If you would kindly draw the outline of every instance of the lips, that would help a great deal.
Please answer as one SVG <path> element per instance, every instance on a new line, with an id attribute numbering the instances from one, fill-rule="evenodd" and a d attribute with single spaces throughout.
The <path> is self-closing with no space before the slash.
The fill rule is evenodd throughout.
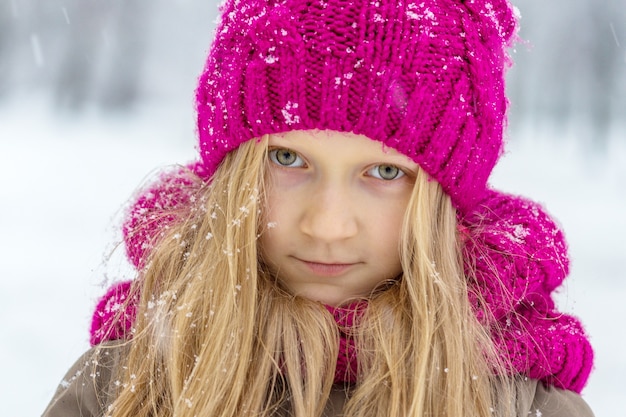
<path id="1" fill-rule="evenodd" d="M 316 275 L 329 277 L 342 275 L 357 265 L 357 263 L 330 263 L 311 261 L 304 260 L 298 259 L 307 269 Z"/>

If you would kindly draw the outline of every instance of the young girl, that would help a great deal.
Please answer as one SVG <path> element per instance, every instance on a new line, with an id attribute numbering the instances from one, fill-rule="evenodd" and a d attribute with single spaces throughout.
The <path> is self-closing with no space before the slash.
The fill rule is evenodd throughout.
<path id="1" fill-rule="evenodd" d="M 569 273 L 564 236 L 538 204 L 490 189 L 486 182 L 502 150 L 506 108 L 504 73 L 509 61 L 507 50 L 516 34 L 516 16 L 506 0 L 231 0 L 222 7 L 222 18 L 197 90 L 199 161 L 164 173 L 134 202 L 124 227 L 127 252 L 139 271 L 136 281 L 116 284 L 98 304 L 92 327 L 93 348 L 70 370 L 43 416 L 436 416 L 592 416 L 580 395 L 592 367 L 592 350 L 578 320 L 557 311 L 551 295 Z"/>

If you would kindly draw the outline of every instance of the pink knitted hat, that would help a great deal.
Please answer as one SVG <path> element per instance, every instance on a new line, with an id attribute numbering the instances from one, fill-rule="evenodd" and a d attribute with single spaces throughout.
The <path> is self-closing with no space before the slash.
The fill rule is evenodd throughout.
<path id="1" fill-rule="evenodd" d="M 466 213 L 485 193 L 487 180 L 502 150 L 506 106 L 504 74 L 508 61 L 507 48 L 515 32 L 516 20 L 511 6 L 505 0 L 245 0 L 225 2 L 216 36 L 197 90 L 199 149 L 205 170 L 210 176 L 226 154 L 244 142 L 263 135 L 294 130 L 323 129 L 361 134 L 395 149 L 411 158 L 440 183 L 458 209 Z"/>
<path id="2" fill-rule="evenodd" d="M 124 225 L 125 243 L 129 258 L 139 269 L 164 228 L 177 221 L 175 209 L 191 203 L 196 188 L 184 171 L 188 168 L 208 182 L 225 155 L 244 142 L 263 135 L 301 129 L 327 129 L 362 134 L 410 157 L 443 186 L 458 211 L 466 271 L 471 289 L 470 298 L 480 319 L 494 330 L 492 339 L 513 373 L 522 374 L 560 387 L 580 391 L 587 381 L 593 362 L 593 351 L 578 319 L 557 311 L 552 294 L 568 274 L 568 259 L 564 235 L 539 205 L 528 200 L 490 190 L 486 182 L 502 150 L 507 101 L 504 92 L 504 72 L 509 62 L 506 50 L 515 34 L 516 20 L 510 5 L 504 0 L 226 0 L 215 39 L 197 89 L 198 128 L 200 160 L 183 169 L 164 173 L 157 182 L 139 194 Z M 122 309 L 130 287 L 124 282 L 110 289 L 97 307 L 91 329 L 92 343 L 128 336 L 134 319 L 134 301 Z"/>

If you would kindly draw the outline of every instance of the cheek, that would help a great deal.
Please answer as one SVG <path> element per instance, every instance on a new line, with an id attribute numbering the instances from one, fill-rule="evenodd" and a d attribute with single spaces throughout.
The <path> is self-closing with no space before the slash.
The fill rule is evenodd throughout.
<path id="1" fill-rule="evenodd" d="M 275 190 L 275 186 L 269 181 L 265 185 L 264 196 L 261 204 L 260 223 L 260 228 L 263 232 L 267 227 L 268 223 L 275 222 L 277 217 L 277 210 L 280 209 L 281 205 L 279 201 L 277 201 L 277 193 L 273 190 Z"/>
<path id="2" fill-rule="evenodd" d="M 263 231 L 258 241 L 258 249 L 262 259 L 267 263 L 272 257 L 273 252 L 271 248 L 272 243 L 271 239 L 268 235 L 268 231 Z"/>
<path id="3" fill-rule="evenodd" d="M 260 252 L 265 260 L 271 260 L 276 257 L 276 253 L 280 251 L 280 248 L 288 245 L 285 242 L 286 236 L 284 235 L 285 231 L 289 229 L 289 217 L 286 202 L 274 193 L 267 192 L 264 204 L 261 210 L 260 218 L 258 243 Z"/>
<path id="4" fill-rule="evenodd" d="M 283 199 L 273 193 L 267 193 L 265 201 L 260 214 L 260 223 L 259 228 L 262 237 L 269 234 L 268 238 L 272 238 L 277 232 L 279 225 L 283 225 L 287 222 L 288 216 L 288 207 Z"/>
<path id="5" fill-rule="evenodd" d="M 394 264 L 399 262 L 399 251 L 402 232 L 402 227 L 407 205 L 406 201 L 402 200 L 389 204 L 375 204 L 367 222 L 370 226 L 368 235 L 375 246 L 375 251 L 383 256 Z"/>
<path id="6" fill-rule="evenodd" d="M 304 203 L 303 195 L 307 195 L 303 191 L 303 187 L 295 187 L 287 183 L 290 177 L 285 174 L 278 174 L 274 172 L 270 172 L 266 180 L 264 201 L 261 216 L 261 231 L 271 229 L 275 233 L 274 229 L 280 228 L 287 229 L 294 227 L 294 221 L 299 215 Z M 296 174 L 291 177 L 298 177 Z"/>
<path id="7" fill-rule="evenodd" d="M 257 242 L 259 252 L 262 262 L 274 270 L 280 262 L 281 257 L 286 251 L 290 243 L 285 241 L 284 236 L 280 234 L 280 229 L 274 226 L 273 222 L 269 221 L 270 227 L 264 227 Z"/>
<path id="8" fill-rule="evenodd" d="M 387 240 L 399 237 L 408 202 L 403 198 L 391 198 L 383 196 L 376 198 L 371 198 L 368 203 L 362 205 L 360 210 L 365 210 L 368 214 L 368 223 Z"/>

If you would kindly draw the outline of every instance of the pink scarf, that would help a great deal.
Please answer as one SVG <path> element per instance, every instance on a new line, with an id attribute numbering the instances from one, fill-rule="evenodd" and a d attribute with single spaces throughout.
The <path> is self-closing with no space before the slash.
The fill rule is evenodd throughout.
<path id="1" fill-rule="evenodd" d="M 538 306 L 527 308 L 522 305 L 518 310 L 504 316 L 502 320 L 508 320 L 503 332 L 493 334 L 493 342 L 503 358 L 511 363 L 510 374 L 521 374 L 558 387 L 579 392 L 586 383 L 592 364 L 593 353 L 580 324 L 574 317 L 551 310 L 546 313 L 546 317 L 540 320 L 536 318 Z M 128 338 L 135 319 L 137 300 L 126 301 L 130 294 L 130 281 L 115 283 L 101 299 L 96 307 L 92 320 L 90 343 L 96 345 L 105 341 Z M 358 324 L 358 320 L 367 306 L 365 301 L 338 308 L 326 307 L 336 320 L 340 331 L 340 343 L 335 378 L 335 383 L 355 383 L 357 378 L 358 364 L 352 329 Z"/>
<path id="2" fill-rule="evenodd" d="M 106 341 L 122 339 L 131 334 L 131 329 L 135 319 L 137 301 L 128 303 L 126 299 L 130 296 L 131 281 L 115 283 L 101 299 L 96 307 L 92 320 L 90 341 L 93 346 Z M 345 307 L 338 307 L 326 306 L 327 310 L 332 314 L 338 326 L 340 335 L 339 349 L 334 382 L 338 384 L 345 383 L 356 384 L 358 367 L 356 349 L 351 329 L 358 324 L 358 320 L 368 305 L 364 300 L 350 304 Z M 124 307 L 126 311 L 121 311 Z"/>
<path id="3" fill-rule="evenodd" d="M 353 384 L 357 382 L 358 368 L 357 353 L 352 330 L 357 325 L 360 318 L 367 307 L 367 302 L 361 301 L 350 304 L 345 307 L 338 307 L 326 306 L 327 310 L 332 314 L 338 326 L 340 335 L 338 356 L 337 361 L 334 381 L 336 384 L 347 383 Z"/>

